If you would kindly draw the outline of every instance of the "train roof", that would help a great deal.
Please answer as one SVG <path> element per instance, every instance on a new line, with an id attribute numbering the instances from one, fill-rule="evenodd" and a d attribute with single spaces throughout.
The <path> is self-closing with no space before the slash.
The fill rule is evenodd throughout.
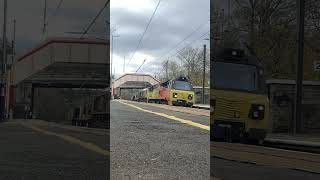
<path id="1" fill-rule="evenodd" d="M 167 82 L 172 80 L 175 81 L 190 81 L 190 79 L 185 76 L 180 76 L 174 79 L 171 79 L 163 82 L 160 84 L 163 84 Z"/>
<path id="2" fill-rule="evenodd" d="M 262 67 L 262 65 L 258 58 L 254 56 L 246 55 L 244 51 L 245 50 L 240 49 L 230 48 L 220 48 L 215 51 L 212 59 L 211 60 L 211 61 L 222 62 L 236 63 L 243 64 L 251 65 L 259 67 Z"/>

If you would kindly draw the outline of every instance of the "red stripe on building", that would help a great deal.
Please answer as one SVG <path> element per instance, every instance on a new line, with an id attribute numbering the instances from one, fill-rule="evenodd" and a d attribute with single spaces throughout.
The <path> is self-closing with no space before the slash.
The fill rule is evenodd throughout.
<path id="1" fill-rule="evenodd" d="M 95 40 L 87 39 L 81 40 L 83 39 L 76 39 L 68 38 L 70 39 L 62 38 L 55 38 L 48 40 L 43 43 L 30 51 L 26 53 L 18 58 L 17 57 L 17 61 L 21 61 L 27 57 L 30 56 L 36 52 L 46 47 L 51 44 L 56 43 L 62 43 L 85 44 L 91 44 L 104 45 L 108 45 L 108 43 L 107 42 Z"/>

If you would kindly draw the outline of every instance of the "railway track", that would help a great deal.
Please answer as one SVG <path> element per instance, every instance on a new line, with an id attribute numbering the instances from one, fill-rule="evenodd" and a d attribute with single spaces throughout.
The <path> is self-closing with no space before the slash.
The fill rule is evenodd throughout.
<path id="1" fill-rule="evenodd" d="M 210 110 L 210 106 L 205 106 L 197 105 L 198 104 L 191 106 L 193 107 L 178 106 L 172 106 L 175 107 L 187 108 L 191 109 L 194 108 L 192 109 L 197 109 Z M 162 105 L 166 105 L 168 104 L 154 103 L 148 103 L 146 104 L 153 104 Z M 130 102 L 141 103 L 145 103 L 147 102 L 145 102 L 131 101 Z M 129 101 L 127 100 L 122 100 L 125 101 Z"/>
<path id="2" fill-rule="evenodd" d="M 215 141 L 211 143 L 211 156 L 222 159 L 244 163 L 254 164 L 261 165 L 284 168 L 297 170 L 304 171 L 312 173 L 320 174 L 320 154 L 307 152 L 302 152 L 302 149 L 298 150 L 290 150 L 294 148 L 287 148 L 281 147 L 274 145 L 273 146 L 269 145 L 255 145 L 235 143 L 228 143 Z"/>
<path id="3" fill-rule="evenodd" d="M 180 106 L 173 106 L 162 104 L 150 103 L 140 102 L 124 100 L 119 100 L 121 101 L 129 103 L 136 104 L 146 105 L 163 109 L 168 110 L 180 112 L 190 114 L 205 116 L 210 117 L 210 115 L 209 111 L 205 109 L 195 108 L 186 107 Z"/>

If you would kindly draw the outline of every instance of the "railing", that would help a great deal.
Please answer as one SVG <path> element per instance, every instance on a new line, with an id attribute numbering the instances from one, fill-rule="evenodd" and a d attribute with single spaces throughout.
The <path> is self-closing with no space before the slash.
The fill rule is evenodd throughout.
<path id="1" fill-rule="evenodd" d="M 72 121 L 72 125 L 77 126 L 87 127 L 94 128 L 102 128 L 109 129 L 110 127 L 110 123 L 109 117 L 110 119 L 110 113 L 108 112 L 97 112 L 91 114 L 90 117 L 86 118 L 73 118 Z"/>

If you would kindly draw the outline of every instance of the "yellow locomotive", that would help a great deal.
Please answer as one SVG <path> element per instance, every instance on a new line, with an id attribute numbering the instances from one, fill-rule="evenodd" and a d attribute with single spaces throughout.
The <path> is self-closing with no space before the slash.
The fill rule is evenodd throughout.
<path id="1" fill-rule="evenodd" d="M 210 135 L 211 139 L 223 139 L 228 141 L 239 140 L 252 140 L 260 142 L 266 137 L 266 134 L 270 128 L 269 111 L 269 101 L 266 92 L 266 88 L 263 69 L 259 61 L 256 57 L 244 55 L 244 51 L 230 48 L 223 48 L 215 52 L 212 60 L 211 58 L 211 77 L 210 81 L 211 87 L 210 97 L 211 113 L 210 120 L 211 130 Z"/>
<path id="2" fill-rule="evenodd" d="M 192 107 L 195 101 L 195 95 L 191 81 L 187 78 L 183 76 L 178 77 L 178 78 L 166 81 L 160 84 L 157 84 L 148 88 L 142 90 L 137 96 L 137 100 L 140 101 L 156 103 L 174 105 L 178 105 Z"/>

